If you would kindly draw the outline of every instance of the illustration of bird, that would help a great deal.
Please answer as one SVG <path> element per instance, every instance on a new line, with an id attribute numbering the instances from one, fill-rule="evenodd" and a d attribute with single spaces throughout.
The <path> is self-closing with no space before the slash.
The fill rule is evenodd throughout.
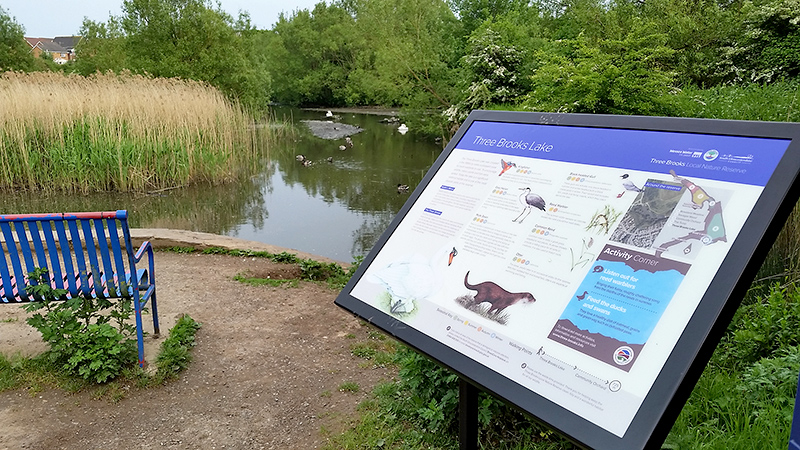
<path id="1" fill-rule="evenodd" d="M 621 198 L 627 191 L 631 191 L 639 193 L 643 191 L 642 189 L 636 186 L 633 182 L 628 179 L 630 175 L 624 174 L 619 178 L 622 178 L 622 184 L 624 191 L 617 195 L 617 198 Z"/>
<path id="2" fill-rule="evenodd" d="M 397 187 L 397 191 L 401 193 L 404 193 L 408 191 L 409 190 L 409 186 L 404 184 L 398 184 Z"/>
<path id="3" fill-rule="evenodd" d="M 542 197 L 537 194 L 531 192 L 531 188 L 528 187 L 520 189 L 524 191 L 519 197 L 519 201 L 524 207 L 524 208 L 518 217 L 511 221 L 521 223 L 529 215 L 532 208 L 536 208 L 542 211 L 545 211 L 546 202 Z"/>
<path id="4" fill-rule="evenodd" d="M 501 160 L 501 166 L 502 170 L 498 176 L 500 176 L 511 168 L 516 167 L 515 163 L 512 162 L 508 162 L 502 159 Z"/>
<path id="5" fill-rule="evenodd" d="M 585 291 L 580 295 L 579 295 L 575 297 L 579 300 L 583 300 L 586 296 L 588 292 L 589 291 Z"/>
<path id="6" fill-rule="evenodd" d="M 449 267 L 452 263 L 455 257 L 458 253 L 457 249 L 454 246 L 449 254 L 448 261 L 448 265 Z"/>
<path id="7" fill-rule="evenodd" d="M 382 268 L 376 270 L 369 275 L 370 280 L 383 286 L 390 297 L 388 310 L 392 314 L 403 314 L 412 312 L 416 308 L 415 301 L 425 300 L 437 293 L 443 285 L 445 266 L 448 253 L 453 247 L 452 242 L 440 248 L 432 255 L 414 254 L 401 256 Z"/>

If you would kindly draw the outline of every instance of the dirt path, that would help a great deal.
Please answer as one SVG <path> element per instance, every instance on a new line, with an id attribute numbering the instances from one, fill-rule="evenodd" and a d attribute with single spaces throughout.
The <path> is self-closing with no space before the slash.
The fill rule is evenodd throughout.
<path id="1" fill-rule="evenodd" d="M 354 416 L 356 406 L 378 381 L 392 378 L 393 370 L 378 368 L 350 354 L 351 343 L 366 340 L 370 329 L 332 303 L 338 293 L 318 284 L 303 282 L 296 288 L 254 287 L 232 280 L 237 273 L 248 270 L 261 276 L 283 272 L 287 266 L 261 259 L 226 256 L 156 252 L 156 280 L 162 338 L 150 340 L 146 355 L 149 360 L 154 358 L 159 344 L 181 314 L 188 314 L 204 326 L 198 331 L 193 363 L 180 379 L 162 387 L 143 390 L 132 389 L 116 404 L 87 392 L 73 394 L 51 390 L 35 393 L 20 390 L 0 393 L 0 449 L 237 449 L 310 449 L 320 447 L 330 435 L 344 428 Z M 37 332 L 24 323 L 24 310 L 8 305 L 0 307 L 0 354 L 35 353 L 43 349 Z M 357 382 L 360 392 L 341 392 L 338 387 L 346 382 Z M 146 316 L 145 330 L 153 329 Z"/>

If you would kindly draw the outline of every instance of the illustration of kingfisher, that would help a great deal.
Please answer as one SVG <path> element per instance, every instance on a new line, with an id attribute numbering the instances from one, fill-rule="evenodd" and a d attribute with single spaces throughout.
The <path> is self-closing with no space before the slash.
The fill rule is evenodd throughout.
<path id="1" fill-rule="evenodd" d="M 452 263 L 455 257 L 456 255 L 457 257 L 458 252 L 454 246 L 452 250 L 449 254 L 448 263 L 448 265 L 449 267 Z"/>
<path id="2" fill-rule="evenodd" d="M 499 175 L 497 176 L 500 176 L 511 168 L 516 167 L 515 163 L 511 162 L 506 162 L 505 160 L 501 159 L 501 165 L 502 169 Z"/>

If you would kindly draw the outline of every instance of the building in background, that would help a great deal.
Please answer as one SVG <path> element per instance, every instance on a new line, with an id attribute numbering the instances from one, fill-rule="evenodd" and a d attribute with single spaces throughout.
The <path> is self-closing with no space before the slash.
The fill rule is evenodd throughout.
<path id="1" fill-rule="evenodd" d="M 50 55 L 55 63 L 60 64 L 64 64 L 76 58 L 75 48 L 81 37 L 79 36 L 61 36 L 53 38 L 36 38 L 26 37 L 25 39 L 30 47 L 34 57 L 39 58 L 43 53 Z"/>

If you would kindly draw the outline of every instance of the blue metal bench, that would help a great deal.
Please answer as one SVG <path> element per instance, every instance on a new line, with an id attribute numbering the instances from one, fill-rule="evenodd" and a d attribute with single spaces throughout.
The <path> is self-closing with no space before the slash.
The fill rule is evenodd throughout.
<path id="1" fill-rule="evenodd" d="M 119 210 L 114 212 L 93 212 L 42 214 L 18 214 L 0 215 L 0 232 L 4 242 L 0 242 L 2 253 L 0 260 L 0 303 L 20 303 L 37 301 L 26 289 L 29 285 L 28 274 L 38 268 L 48 268 L 52 287 L 67 290 L 66 299 L 75 297 L 132 298 L 134 306 L 138 347 L 139 366 L 144 366 L 143 330 L 141 312 L 149 300 L 155 335 L 159 335 L 155 286 L 153 251 L 149 241 L 145 241 L 134 254 L 127 219 L 127 211 Z M 149 266 L 145 269 L 137 269 L 136 265 L 141 261 L 146 251 Z"/>

